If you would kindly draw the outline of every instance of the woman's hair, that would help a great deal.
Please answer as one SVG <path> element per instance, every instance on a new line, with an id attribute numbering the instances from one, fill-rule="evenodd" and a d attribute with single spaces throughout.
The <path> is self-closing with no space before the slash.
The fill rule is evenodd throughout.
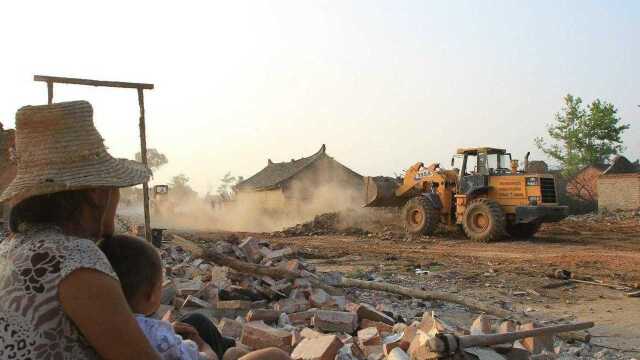
<path id="1" fill-rule="evenodd" d="M 42 223 L 49 223 L 61 226 L 67 222 L 71 222 L 77 219 L 78 213 L 82 206 L 87 204 L 93 207 L 97 206 L 86 190 L 77 190 L 75 191 L 67 191 L 31 197 L 21 202 L 12 208 L 9 215 L 9 224 L 11 232 L 19 232 L 20 224 L 27 223 L 37 224 Z"/>
<path id="2" fill-rule="evenodd" d="M 160 257 L 157 251 L 151 244 L 140 238 L 126 235 L 117 235 L 112 237 L 103 239 L 98 245 L 108 259 L 119 278 L 125 296 L 129 304 L 139 295 L 149 291 L 159 282 L 162 281 L 162 265 Z"/>

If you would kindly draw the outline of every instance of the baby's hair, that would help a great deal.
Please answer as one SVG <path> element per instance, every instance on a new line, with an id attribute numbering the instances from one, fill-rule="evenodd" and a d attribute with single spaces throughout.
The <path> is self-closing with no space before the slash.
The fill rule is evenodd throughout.
<path id="1" fill-rule="evenodd" d="M 105 255 L 119 278 L 125 296 L 130 305 L 137 296 L 150 291 L 158 282 L 162 281 L 162 266 L 160 257 L 156 249 L 149 243 L 140 238 L 127 235 L 117 235 L 102 240 L 98 245 Z"/>

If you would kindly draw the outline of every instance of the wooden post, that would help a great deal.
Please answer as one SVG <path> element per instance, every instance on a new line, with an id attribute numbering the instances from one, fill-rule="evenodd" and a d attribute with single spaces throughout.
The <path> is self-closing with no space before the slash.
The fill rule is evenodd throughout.
<path id="1" fill-rule="evenodd" d="M 114 81 L 108 81 L 88 79 L 60 77 L 39 75 L 34 75 L 34 81 L 47 82 L 48 100 L 48 104 L 52 104 L 53 100 L 53 87 L 54 83 L 72 84 L 89 86 L 137 89 L 138 97 L 138 101 L 140 109 L 139 126 L 140 130 L 141 152 L 142 161 L 146 167 L 147 165 L 146 130 L 145 125 L 145 115 L 143 90 L 149 90 L 154 89 L 154 85 L 147 83 L 138 83 Z M 144 212 L 145 218 L 145 237 L 147 241 L 151 242 L 150 214 L 149 209 L 149 194 L 148 183 L 143 183 Z"/>
<path id="2" fill-rule="evenodd" d="M 47 81 L 48 102 L 49 105 L 51 105 L 53 100 L 53 82 L 51 81 Z"/>
<path id="3" fill-rule="evenodd" d="M 146 166 L 148 166 L 147 154 L 146 139 L 145 111 L 144 104 L 144 97 L 142 88 L 137 89 L 140 112 L 139 125 L 142 163 Z M 149 194 L 149 189 L 148 184 L 146 181 L 143 185 L 143 201 L 145 225 L 145 239 L 150 242 L 152 241 L 151 237 L 152 235 L 150 221 Z"/>

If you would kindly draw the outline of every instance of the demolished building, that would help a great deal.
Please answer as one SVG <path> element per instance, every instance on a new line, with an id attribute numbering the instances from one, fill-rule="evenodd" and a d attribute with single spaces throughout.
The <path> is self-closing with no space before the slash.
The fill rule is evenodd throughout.
<path id="1" fill-rule="evenodd" d="M 326 147 L 324 143 L 319 150 L 311 156 L 285 162 L 272 162 L 269 158 L 267 166 L 254 175 L 236 185 L 236 201 L 250 203 L 267 210 L 283 209 L 285 208 L 294 209 L 311 201 L 320 189 L 335 188 L 358 197 L 362 193 L 363 177 L 331 157 L 326 152 Z"/>

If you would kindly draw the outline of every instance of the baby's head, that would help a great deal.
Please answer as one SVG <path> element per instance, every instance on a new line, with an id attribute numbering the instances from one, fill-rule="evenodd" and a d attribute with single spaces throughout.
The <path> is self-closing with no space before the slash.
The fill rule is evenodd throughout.
<path id="1" fill-rule="evenodd" d="M 162 288 L 162 266 L 159 254 L 151 244 L 139 238 L 125 235 L 118 235 L 105 239 L 98 245 L 106 256 L 119 278 L 126 299 L 133 312 L 145 315 L 153 314 L 159 308 Z"/>

